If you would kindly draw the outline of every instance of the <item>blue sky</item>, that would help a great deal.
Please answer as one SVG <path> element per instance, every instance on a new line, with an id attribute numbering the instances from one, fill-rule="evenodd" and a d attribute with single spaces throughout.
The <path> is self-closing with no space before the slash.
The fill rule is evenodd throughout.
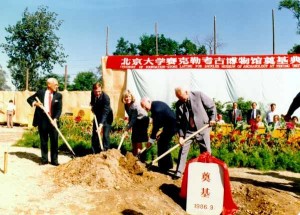
<path id="1" fill-rule="evenodd" d="M 109 54 L 114 53 L 118 38 L 123 37 L 131 43 L 139 43 L 139 36 L 154 34 L 154 25 L 158 23 L 158 32 L 180 43 L 186 38 L 193 41 L 196 37 L 202 42 L 209 36 L 213 35 L 213 20 L 216 15 L 216 21 L 218 41 L 224 44 L 223 48 L 217 51 L 220 54 L 272 54 L 272 9 L 274 9 L 275 17 L 275 53 L 280 54 L 286 54 L 295 44 L 299 43 L 300 35 L 296 34 L 297 21 L 291 12 L 285 9 L 278 11 L 279 0 L 153 0 L 149 1 L 135 0 L 21 0 L 0 0 L 2 9 L 0 15 L 0 43 L 4 43 L 7 33 L 4 28 L 17 23 L 20 19 L 26 7 L 33 13 L 41 5 L 48 6 L 49 10 L 58 14 L 58 19 L 65 21 L 57 33 L 68 57 L 67 62 L 69 75 L 74 78 L 79 71 L 95 70 L 100 63 L 100 58 L 106 54 L 106 28 L 109 27 L 109 43 L 108 48 Z M 0 65 L 8 72 L 6 68 L 8 58 L 5 53 L 0 53 Z M 54 72 L 60 74 L 64 74 L 64 67 L 56 66 Z"/>

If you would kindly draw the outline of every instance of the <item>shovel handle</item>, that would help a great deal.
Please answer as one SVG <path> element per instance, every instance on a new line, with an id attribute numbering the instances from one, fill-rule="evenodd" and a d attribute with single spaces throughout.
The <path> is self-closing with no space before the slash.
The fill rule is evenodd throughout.
<path id="1" fill-rule="evenodd" d="M 121 138 L 121 140 L 118 146 L 118 150 L 120 150 L 123 142 L 126 136 L 126 132 L 125 134 L 124 132 Z"/>
<path id="2" fill-rule="evenodd" d="M 63 140 L 65 144 L 66 144 L 68 148 L 72 153 L 75 157 L 75 154 L 71 147 L 61 132 L 58 128 L 54 123 L 53 119 L 51 117 L 45 109 L 43 105 L 39 105 L 39 106 L 44 112 L 47 116 L 50 121 L 57 131 Z M 38 97 L 35 97 L 36 100 L 41 104 L 42 104 Z"/>
<path id="3" fill-rule="evenodd" d="M 97 133 L 100 145 L 101 151 L 103 151 L 103 146 L 102 139 L 100 133 L 100 131 L 98 131 L 102 129 L 102 125 L 101 123 L 100 128 L 99 130 L 99 126 L 96 115 L 94 113 L 94 118 L 96 126 Z"/>
<path id="4" fill-rule="evenodd" d="M 164 153 L 162 154 L 154 160 L 152 161 L 152 165 L 157 162 L 157 161 L 161 159 L 174 150 L 180 146 L 182 145 L 178 143 L 179 144 L 177 144 Z M 192 138 L 205 129 L 209 127 L 209 124 L 207 124 L 201 128 L 185 139 L 183 140 L 183 144 L 184 143 Z"/>

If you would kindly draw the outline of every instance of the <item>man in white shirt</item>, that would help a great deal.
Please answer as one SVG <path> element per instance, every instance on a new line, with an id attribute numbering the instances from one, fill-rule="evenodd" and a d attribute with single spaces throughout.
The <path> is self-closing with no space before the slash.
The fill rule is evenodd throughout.
<path id="1" fill-rule="evenodd" d="M 275 108 L 276 110 L 276 105 L 277 104 L 273 103 L 270 105 L 270 109 L 266 114 L 266 120 L 269 125 L 273 123 L 273 118 L 275 114 L 276 116 Z"/>

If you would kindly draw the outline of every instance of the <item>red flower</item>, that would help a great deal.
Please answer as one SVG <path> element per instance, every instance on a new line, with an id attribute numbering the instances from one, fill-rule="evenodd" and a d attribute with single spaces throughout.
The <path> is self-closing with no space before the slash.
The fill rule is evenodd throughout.
<path id="1" fill-rule="evenodd" d="M 290 130 L 294 129 L 295 125 L 291 122 L 287 122 L 286 125 L 286 129 Z"/>
<path id="2" fill-rule="evenodd" d="M 253 119 L 252 118 L 249 122 L 251 131 L 254 132 L 258 129 L 258 126 L 255 120 Z"/>
<path id="3" fill-rule="evenodd" d="M 76 116 L 75 118 L 75 122 L 78 123 L 82 120 L 82 117 L 80 116 Z"/>
<path id="4" fill-rule="evenodd" d="M 236 120 L 237 121 L 242 121 L 242 116 L 239 115 Z"/>

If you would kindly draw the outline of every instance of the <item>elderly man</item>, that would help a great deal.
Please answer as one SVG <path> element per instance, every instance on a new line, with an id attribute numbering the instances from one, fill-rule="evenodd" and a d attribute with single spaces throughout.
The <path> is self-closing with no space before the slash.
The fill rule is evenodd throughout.
<path id="1" fill-rule="evenodd" d="M 236 126 L 238 121 L 241 120 L 242 120 L 242 113 L 240 109 L 238 109 L 238 105 L 237 102 L 233 102 L 232 110 L 229 110 L 228 115 L 230 121 L 234 126 L 234 127 Z"/>
<path id="2" fill-rule="evenodd" d="M 48 164 L 48 138 L 50 138 L 50 146 L 51 144 L 50 150 L 51 164 L 55 166 L 59 166 L 58 159 L 58 133 L 56 129 L 58 121 L 62 112 L 62 94 L 57 92 L 58 86 L 58 81 L 54 78 L 49 78 L 46 83 L 47 85 L 47 89 L 38 90 L 38 91 L 27 99 L 27 102 L 32 106 L 37 106 L 34 113 L 33 126 L 38 126 L 38 130 L 40 138 L 41 156 L 41 161 L 40 165 Z M 47 111 L 49 115 L 52 119 L 52 123 L 49 119 L 46 114 L 41 107 L 42 105 L 45 111 Z M 39 102 L 35 99 L 37 98 L 41 101 Z"/>
<path id="3" fill-rule="evenodd" d="M 170 147 L 170 143 L 172 138 L 176 132 L 176 119 L 175 114 L 167 104 L 161 101 L 151 101 L 149 98 L 145 97 L 141 101 L 141 107 L 145 109 L 147 112 L 151 112 L 151 116 L 153 125 L 152 131 L 148 142 L 148 146 L 154 143 L 156 137 L 159 130 L 162 129 L 162 131 L 159 136 L 157 143 L 158 151 L 158 156 L 162 154 L 167 151 Z M 161 171 L 166 172 L 173 167 L 173 162 L 172 158 L 170 154 L 169 154 L 164 157 L 158 161 L 158 166 Z"/>
<path id="4" fill-rule="evenodd" d="M 178 99 L 176 103 L 176 117 L 177 123 L 179 127 L 179 142 L 182 146 L 179 153 L 178 163 L 176 171 L 174 178 L 176 179 L 181 177 L 184 171 L 191 143 L 194 141 L 199 144 L 201 154 L 202 153 L 207 151 L 211 154 L 210 135 L 211 128 L 205 129 L 193 138 L 189 140 L 184 143 L 183 141 L 195 132 L 200 129 L 207 124 L 211 126 L 215 124 L 216 114 L 216 107 L 214 101 L 203 93 L 199 91 L 189 91 L 180 86 L 175 89 L 175 94 Z"/>

